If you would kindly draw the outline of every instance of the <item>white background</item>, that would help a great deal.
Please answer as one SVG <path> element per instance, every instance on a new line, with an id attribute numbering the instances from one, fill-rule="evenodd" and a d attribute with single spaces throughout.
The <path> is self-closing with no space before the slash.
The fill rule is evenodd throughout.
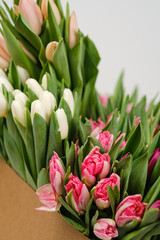
<path id="1" fill-rule="evenodd" d="M 78 0 L 69 0 L 70 8 L 71 10 L 75 10 L 77 14 L 78 22 L 80 28 L 84 33 L 89 35 L 96 44 L 102 58 L 99 68 L 100 72 L 98 78 L 97 87 L 100 93 L 112 93 L 118 77 L 121 71 L 125 69 L 125 79 L 124 83 L 127 92 L 131 93 L 134 87 L 137 85 L 139 86 L 139 95 L 141 96 L 147 94 L 149 101 L 160 89 L 160 0 Z M 61 0 L 65 10 L 66 0 Z M 5 0 L 10 5 L 12 4 L 12 0 Z"/>

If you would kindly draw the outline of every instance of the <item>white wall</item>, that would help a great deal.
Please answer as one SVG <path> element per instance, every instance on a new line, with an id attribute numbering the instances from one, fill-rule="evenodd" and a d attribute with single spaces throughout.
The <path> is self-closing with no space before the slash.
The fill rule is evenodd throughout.
<path id="1" fill-rule="evenodd" d="M 75 10 L 77 14 L 79 26 L 82 31 L 93 39 L 96 44 L 101 56 L 102 60 L 99 67 L 100 71 L 97 86 L 100 93 L 112 93 L 119 74 L 124 68 L 125 72 L 125 81 L 126 91 L 130 93 L 135 85 L 139 85 L 139 90 L 140 96 L 147 94 L 150 100 L 160 89 L 160 0 L 83 0 L 69 0 L 70 8 L 71 10 Z M 65 0 L 61 0 L 64 7 L 67 1 Z M 7 0 L 10 5 L 13 0 Z"/>

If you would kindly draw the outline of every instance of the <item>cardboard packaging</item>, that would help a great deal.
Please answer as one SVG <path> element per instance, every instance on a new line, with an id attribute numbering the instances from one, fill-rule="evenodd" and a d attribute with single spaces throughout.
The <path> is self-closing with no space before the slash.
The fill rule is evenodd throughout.
<path id="1" fill-rule="evenodd" d="M 41 206 L 41 204 L 38 199 L 34 191 L 2 160 L 0 158 L 0 240 L 76 240 L 88 240 L 88 239 L 66 222 L 58 213 L 54 213 L 40 212 L 35 210 L 35 208 Z"/>

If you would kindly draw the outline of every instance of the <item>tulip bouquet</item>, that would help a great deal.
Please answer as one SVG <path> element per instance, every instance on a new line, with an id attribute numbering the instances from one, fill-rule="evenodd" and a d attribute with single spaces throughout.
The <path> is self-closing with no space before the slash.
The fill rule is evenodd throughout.
<path id="1" fill-rule="evenodd" d="M 59 0 L 43 0 L 35 2 L 31 0 L 14 0 L 14 8 L 10 9 L 4 1 L 4 7 L 0 6 L 1 23 L 0 46 L 0 157 L 13 168 L 22 179 L 35 190 L 42 205 L 36 210 L 52 212 L 58 211 L 64 219 L 89 238 L 93 240 L 108 240 L 112 239 L 133 240 L 159 240 L 160 234 L 160 102 L 156 102 L 156 97 L 147 105 L 145 96 L 137 103 L 137 88 L 131 96 L 126 96 L 123 84 L 123 73 L 120 77 L 113 96 L 100 96 L 95 89 L 95 84 L 98 73 L 99 54 L 93 42 L 78 29 L 75 11 L 70 15 L 68 3 L 65 17 Z"/>

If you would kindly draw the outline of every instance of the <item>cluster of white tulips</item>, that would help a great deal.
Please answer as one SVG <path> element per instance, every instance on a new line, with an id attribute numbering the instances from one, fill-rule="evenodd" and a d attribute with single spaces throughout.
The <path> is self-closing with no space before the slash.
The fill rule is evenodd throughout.
<path id="1" fill-rule="evenodd" d="M 32 78 L 28 78 L 29 76 L 28 72 L 24 69 L 20 67 L 17 67 L 18 73 L 23 86 L 29 89 L 36 95 L 37 99 L 31 102 L 29 97 L 23 92 L 17 89 L 14 89 L 11 84 L 8 80 L 7 76 L 4 71 L 0 68 L 0 117 L 6 117 L 8 110 L 8 103 L 6 97 L 3 93 L 3 84 L 7 91 L 12 93 L 14 99 L 11 105 L 11 109 L 14 120 L 19 122 L 25 129 L 26 125 L 26 111 L 27 101 L 31 106 L 30 111 L 32 123 L 33 123 L 35 114 L 38 113 L 46 122 L 48 126 L 52 114 L 54 110 L 55 111 L 59 126 L 59 130 L 62 140 L 67 138 L 69 129 L 68 126 L 68 122 L 66 114 L 63 108 L 58 108 L 58 104 L 55 97 L 52 93 L 47 90 L 47 78 L 45 74 L 42 80 L 42 86 L 36 80 Z M 71 90 L 66 87 L 63 92 L 63 97 L 70 109 L 73 118 L 74 110 L 74 99 Z"/>

